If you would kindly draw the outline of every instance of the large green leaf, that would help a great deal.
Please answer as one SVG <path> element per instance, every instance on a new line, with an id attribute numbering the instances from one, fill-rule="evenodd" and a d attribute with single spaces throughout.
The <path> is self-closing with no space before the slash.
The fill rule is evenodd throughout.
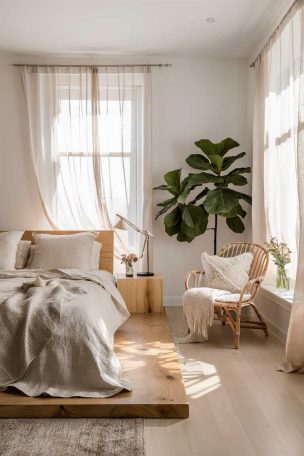
<path id="1" fill-rule="evenodd" d="M 207 187 L 205 187 L 204 190 L 203 190 L 199 193 L 198 194 L 189 204 L 194 204 L 198 201 L 205 196 L 206 196 L 209 191 L 209 188 Z"/>
<path id="2" fill-rule="evenodd" d="M 169 185 L 167 186 L 180 188 L 180 181 L 181 173 L 181 169 L 177 169 L 167 172 L 164 176 L 165 182 Z"/>
<path id="3" fill-rule="evenodd" d="M 226 185 L 233 184 L 239 186 L 247 185 L 248 181 L 244 176 L 236 174 L 230 174 L 232 175 L 222 176 L 224 180 Z"/>
<path id="4" fill-rule="evenodd" d="M 251 205 L 252 203 L 252 197 L 249 195 L 239 192 L 235 192 L 236 195 L 238 199 L 242 199 L 243 200 L 249 204 Z"/>
<path id="5" fill-rule="evenodd" d="M 164 207 L 156 214 L 155 219 L 155 220 L 159 217 L 165 213 L 171 208 L 172 208 L 175 203 L 172 203 Z"/>
<path id="6" fill-rule="evenodd" d="M 229 172 L 228 175 L 241 174 L 247 174 L 251 172 L 251 167 L 244 167 L 240 168 L 236 168 Z"/>
<path id="7" fill-rule="evenodd" d="M 179 195 L 177 199 L 177 202 L 180 204 L 184 204 L 188 196 L 192 189 L 191 185 L 187 185 L 189 184 L 189 176 L 186 176 L 188 177 L 184 178 L 181 184 L 180 194 Z"/>
<path id="8" fill-rule="evenodd" d="M 186 225 L 192 228 L 193 227 L 197 224 L 201 224 L 203 219 L 205 218 L 205 214 L 203 208 L 199 206 L 196 206 L 192 204 L 188 204 L 190 205 L 185 206 L 182 214 L 182 218 Z"/>
<path id="9" fill-rule="evenodd" d="M 180 242 L 188 242 L 190 243 L 193 239 L 192 237 L 188 237 L 183 231 L 179 231 L 178 235 L 177 236 L 177 240 Z"/>
<path id="10" fill-rule="evenodd" d="M 208 213 L 213 214 L 218 214 L 227 212 L 231 211 L 233 207 L 235 207 L 238 203 L 238 199 L 234 191 L 227 188 L 219 188 L 210 191 L 206 197 L 204 204 L 205 209 Z"/>
<path id="11" fill-rule="evenodd" d="M 204 172 L 195 174 L 190 173 L 189 176 L 188 186 L 194 188 L 197 186 L 208 183 L 224 183 L 224 182 L 223 178 L 207 173 Z"/>
<path id="12" fill-rule="evenodd" d="M 186 158 L 186 160 L 187 164 L 193 168 L 201 170 L 209 170 L 213 171 L 213 168 L 208 159 L 207 159 L 203 156 L 200 154 L 192 154 Z"/>
<path id="13" fill-rule="evenodd" d="M 174 197 L 169 199 L 168 199 L 162 202 L 156 204 L 157 206 L 164 207 L 173 203 L 176 203 L 176 197 Z"/>
<path id="14" fill-rule="evenodd" d="M 167 227 L 169 226 L 165 226 L 165 230 L 168 235 L 171 236 L 175 235 L 175 234 L 179 233 L 180 229 L 180 225 L 179 223 L 173 226 Z"/>
<path id="15" fill-rule="evenodd" d="M 159 203 L 157 203 L 157 207 L 158 206 L 163 208 L 156 214 L 155 219 L 156 219 L 160 216 L 165 213 L 172 207 L 177 203 L 176 197 L 172 197 L 174 198 L 171 198 Z"/>
<path id="16" fill-rule="evenodd" d="M 239 143 L 234 140 L 231 138 L 227 138 L 218 143 L 214 143 L 207 139 L 202 139 L 198 141 L 195 142 L 195 145 L 201 149 L 208 157 L 208 159 L 210 155 L 219 155 L 222 157 L 231 149 L 239 146 Z"/>
<path id="17" fill-rule="evenodd" d="M 164 221 L 165 226 L 170 227 L 174 226 L 175 225 L 181 221 L 181 212 L 178 206 L 176 208 L 165 216 Z"/>
<path id="18" fill-rule="evenodd" d="M 222 167 L 222 171 L 224 171 L 230 167 L 234 162 L 235 161 L 245 156 L 247 154 L 244 152 L 241 153 L 234 156 L 226 157 L 224 158 Z"/>
<path id="19" fill-rule="evenodd" d="M 237 233 L 242 233 L 245 229 L 245 227 L 243 221 L 237 216 L 234 217 L 226 219 L 226 222 L 229 228 L 233 231 Z"/>
<path id="20" fill-rule="evenodd" d="M 220 215 L 227 218 L 231 218 L 237 216 L 235 215 L 240 215 L 243 219 L 246 215 L 246 211 L 242 208 L 243 207 L 239 204 L 233 208 L 232 209 L 231 211 L 225 213 L 221 213 Z"/>
<path id="21" fill-rule="evenodd" d="M 202 206 L 197 206 L 190 204 L 184 207 L 182 217 L 181 229 L 186 236 L 193 238 L 201 234 L 206 230 L 208 223 L 208 215 L 205 210 Z"/>
<path id="22" fill-rule="evenodd" d="M 217 174 L 221 174 L 220 173 L 222 169 L 223 162 L 223 158 L 219 155 L 209 155 L 209 158 L 217 173 Z"/>
<path id="23" fill-rule="evenodd" d="M 153 190 L 168 190 L 169 186 L 168 188 L 168 185 L 159 185 L 161 186 L 154 187 Z"/>

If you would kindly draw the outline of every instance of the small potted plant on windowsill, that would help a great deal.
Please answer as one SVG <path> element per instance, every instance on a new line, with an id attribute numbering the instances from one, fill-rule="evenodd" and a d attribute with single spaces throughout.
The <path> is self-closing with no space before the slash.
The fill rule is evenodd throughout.
<path id="1" fill-rule="evenodd" d="M 291 252 L 286 243 L 279 243 L 276 237 L 272 237 L 269 243 L 266 243 L 267 250 L 273 258 L 274 263 L 277 267 L 276 284 L 276 288 L 281 289 L 289 290 L 290 286 L 290 280 L 287 274 L 286 269 L 286 265 L 292 261 L 290 256 Z"/>

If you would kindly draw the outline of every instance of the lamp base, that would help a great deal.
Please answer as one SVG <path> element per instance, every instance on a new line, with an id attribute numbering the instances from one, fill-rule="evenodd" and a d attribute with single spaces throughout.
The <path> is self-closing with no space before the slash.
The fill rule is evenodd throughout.
<path id="1" fill-rule="evenodd" d="M 143 277 L 148 276 L 154 276 L 154 272 L 137 272 L 137 276 Z"/>

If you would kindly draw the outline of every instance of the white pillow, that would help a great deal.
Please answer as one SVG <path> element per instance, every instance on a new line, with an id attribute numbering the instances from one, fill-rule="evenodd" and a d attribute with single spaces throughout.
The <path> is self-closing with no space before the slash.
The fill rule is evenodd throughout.
<path id="1" fill-rule="evenodd" d="M 91 269 L 96 270 L 100 269 L 99 268 L 100 256 L 102 245 L 103 244 L 95 240 L 93 247 L 92 255 L 91 260 Z"/>
<path id="2" fill-rule="evenodd" d="M 17 249 L 15 267 L 17 269 L 21 269 L 25 268 L 28 260 L 30 251 L 31 241 L 25 241 L 21 240 L 18 244 Z"/>
<path id="3" fill-rule="evenodd" d="M 60 235 L 34 234 L 33 238 L 35 245 L 34 254 L 28 267 L 32 269 L 51 269 L 55 268 L 70 269 L 77 269 L 90 270 L 94 243 L 96 238 L 96 234 L 86 232 L 88 233 L 80 233 L 69 235 Z"/>
<path id="4" fill-rule="evenodd" d="M 12 231 L 0 233 L 0 270 L 11 270 L 15 269 L 16 256 L 18 244 L 23 234 L 23 231 Z"/>
<path id="5" fill-rule="evenodd" d="M 234 293 L 240 291 L 248 280 L 249 278 L 249 272 L 253 257 L 252 253 L 245 253 L 237 256 L 224 258 L 225 257 L 211 256 L 204 252 L 203 252 L 201 257 L 203 268 L 205 272 L 205 286 L 209 288 L 221 289 Z"/>

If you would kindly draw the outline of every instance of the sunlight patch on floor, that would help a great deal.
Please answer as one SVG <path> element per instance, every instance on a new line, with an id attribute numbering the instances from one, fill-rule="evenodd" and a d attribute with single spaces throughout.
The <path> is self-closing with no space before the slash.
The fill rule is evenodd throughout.
<path id="1" fill-rule="evenodd" d="M 187 395 L 188 396 L 193 399 L 197 399 L 215 390 L 221 386 L 221 380 L 218 374 L 215 366 L 209 363 L 204 362 L 193 359 L 184 359 L 181 365 L 183 378 Z"/>

